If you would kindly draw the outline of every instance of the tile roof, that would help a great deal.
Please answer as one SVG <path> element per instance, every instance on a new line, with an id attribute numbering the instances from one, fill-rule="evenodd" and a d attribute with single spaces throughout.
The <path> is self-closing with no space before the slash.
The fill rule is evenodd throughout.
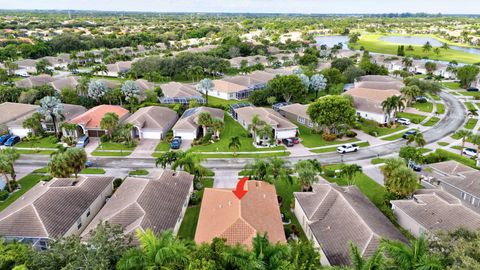
<path id="1" fill-rule="evenodd" d="M 418 190 L 413 199 L 403 200 L 394 200 L 390 202 L 396 209 L 403 212 L 414 220 L 427 230 L 435 231 L 436 230 L 454 230 L 460 227 L 463 227 L 469 229 L 480 229 L 480 214 L 477 213 L 463 204 L 461 200 L 440 189 Z"/>
<path id="2" fill-rule="evenodd" d="M 141 108 L 134 113 L 125 120 L 125 122 L 130 123 L 137 127 L 141 128 L 162 129 L 166 127 L 178 118 L 177 113 L 171 109 L 166 107 L 156 106 L 145 107 Z"/>
<path id="3" fill-rule="evenodd" d="M 294 195 L 309 220 L 309 226 L 313 234 L 317 241 L 321 246 L 329 262 L 333 265 L 350 265 L 349 244 L 351 241 L 362 251 L 362 255 L 367 257 L 373 253 L 379 244 L 379 239 L 384 238 L 406 241 L 405 237 L 399 232 L 396 228 L 360 190 L 354 186 L 346 187 L 340 187 L 335 184 L 326 183 L 322 184 L 315 184 L 313 187 L 313 192 L 295 192 Z"/>
<path id="4" fill-rule="evenodd" d="M 224 80 L 213 80 L 213 90 L 216 91 L 226 93 L 234 93 L 249 89 L 246 86 L 231 82 Z"/>
<path id="5" fill-rule="evenodd" d="M 68 76 L 70 77 L 66 77 L 59 79 L 55 80 L 50 83 L 55 90 L 60 91 L 67 88 L 74 89 L 76 88 L 79 83 L 79 77 L 77 76 Z"/>
<path id="6" fill-rule="evenodd" d="M 370 89 L 387 90 L 396 90 L 400 91 L 405 85 L 400 81 L 386 81 L 388 82 L 380 81 L 361 81 L 355 83 L 355 88 L 366 88 Z"/>
<path id="7" fill-rule="evenodd" d="M 289 105 L 283 106 L 279 108 L 280 111 L 284 111 L 290 113 L 304 118 L 310 120 L 310 116 L 307 114 L 307 110 L 309 106 L 310 105 L 295 103 Z"/>
<path id="8" fill-rule="evenodd" d="M 44 74 L 35 76 L 23 79 L 15 82 L 16 87 L 23 88 L 28 88 L 45 85 L 50 83 L 54 81 L 55 80 L 52 76 Z"/>
<path id="9" fill-rule="evenodd" d="M 102 193 L 107 187 L 112 185 L 113 177 L 79 176 L 79 179 L 53 179 L 48 182 L 40 182 L 0 213 L 0 235 L 4 236 L 19 237 L 53 237 L 64 236 L 82 215 Z"/>
<path id="10" fill-rule="evenodd" d="M 205 188 L 199 218 L 196 230 L 195 239 L 196 243 L 211 242 L 215 237 L 226 238 L 227 244 L 234 245 L 238 243 L 251 248 L 253 238 L 259 233 L 267 233 L 269 240 L 273 243 L 285 243 L 286 241 L 284 230 L 280 215 L 280 211 L 274 186 L 265 182 L 257 181 L 248 181 L 245 187 L 248 191 L 244 197 L 240 200 L 233 194 L 232 190 L 224 189 Z"/>
<path id="11" fill-rule="evenodd" d="M 352 88 L 343 93 L 345 95 L 349 95 L 353 97 L 354 104 L 357 110 L 381 114 L 385 113 L 384 112 L 381 103 L 387 99 L 387 98 L 395 95 L 399 96 L 402 94 L 397 90 L 384 90 L 364 88 Z"/>
<path id="12" fill-rule="evenodd" d="M 201 113 L 206 112 L 210 113 L 211 117 L 219 119 L 223 121 L 224 119 L 224 111 L 220 109 L 207 107 L 199 107 L 195 108 L 192 108 L 185 111 L 184 113 L 173 127 L 172 130 L 195 130 L 199 127 L 198 122 L 198 118 Z"/>
<path id="13" fill-rule="evenodd" d="M 88 128 L 100 128 L 100 124 L 101 120 L 106 113 L 111 112 L 116 113 L 120 119 L 125 116 L 129 114 L 129 111 L 119 106 L 115 105 L 100 105 L 95 107 L 94 107 L 82 114 L 70 120 L 70 124 L 71 123 L 82 125 Z"/>
<path id="14" fill-rule="evenodd" d="M 460 163 L 456 161 L 451 160 L 447 161 L 438 163 L 430 164 L 429 167 L 432 168 L 435 173 L 434 175 L 437 180 L 452 186 L 458 189 L 466 192 L 477 197 L 480 197 L 480 171 L 467 166 Z"/>
<path id="15" fill-rule="evenodd" d="M 358 81 L 369 81 L 386 82 L 399 81 L 399 80 L 389 76 L 377 75 L 366 75 L 359 78 L 358 77 Z"/>
<path id="16" fill-rule="evenodd" d="M 15 121 L 20 119 L 23 123 L 23 119 L 24 119 L 32 114 L 38 110 L 39 106 L 37 105 L 26 104 L 20 103 L 5 102 L 0 104 L 0 124 L 7 124 L 8 122 Z"/>
<path id="17" fill-rule="evenodd" d="M 195 87 L 190 85 L 176 82 L 170 82 L 165 84 L 161 84 L 160 86 L 165 97 L 175 98 L 176 97 L 202 97 L 201 93 L 196 90 Z"/>
<path id="18" fill-rule="evenodd" d="M 255 115 L 258 115 L 260 119 L 264 121 L 273 127 L 278 130 L 283 129 L 293 129 L 298 127 L 292 123 L 287 119 L 282 116 L 277 112 L 272 109 L 260 107 L 249 106 L 235 109 L 235 113 L 237 114 L 237 117 L 245 121 L 249 126 L 252 122 L 252 120 Z"/>
<path id="19" fill-rule="evenodd" d="M 125 72 L 131 69 L 133 61 L 120 61 L 112 64 L 108 64 L 107 67 L 108 71 L 111 72 Z"/>
<path id="20" fill-rule="evenodd" d="M 182 210 L 185 204 L 189 200 L 189 196 L 193 183 L 194 176 L 184 172 L 177 172 L 170 170 L 162 170 L 157 177 L 141 178 L 127 177 L 122 184 L 81 235 L 87 238 L 90 231 L 94 229 L 102 222 L 108 222 L 112 224 L 118 224 L 122 226 L 126 234 L 130 233 L 134 233 L 136 229 L 146 230 L 147 228 L 152 229 L 155 233 L 159 233 L 164 230 L 173 229 L 182 213 Z"/>

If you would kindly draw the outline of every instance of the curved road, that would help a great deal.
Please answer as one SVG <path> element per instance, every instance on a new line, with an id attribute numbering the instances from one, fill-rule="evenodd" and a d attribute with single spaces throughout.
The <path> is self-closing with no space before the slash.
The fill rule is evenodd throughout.
<path id="1" fill-rule="evenodd" d="M 366 147 L 355 153 L 344 154 L 343 156 L 336 153 L 323 153 L 300 157 L 299 156 L 291 157 L 282 157 L 291 163 L 295 163 L 300 160 L 309 159 L 317 159 L 323 164 L 342 163 L 340 162 L 356 161 L 389 155 L 398 152 L 401 147 L 405 145 L 405 140 L 399 140 L 379 145 Z M 424 137 L 428 144 L 437 141 L 455 132 L 462 127 L 466 119 L 466 110 L 462 103 L 452 95 L 446 92 L 440 92 L 439 95 L 444 102 L 447 110 L 446 116 L 432 128 L 424 132 Z M 128 158 L 106 157 L 96 157 L 91 159 L 94 162 L 100 167 L 113 168 L 150 168 L 155 167 L 154 158 Z M 248 158 L 214 158 L 205 160 L 204 165 L 209 168 L 214 169 L 243 169 L 245 165 L 252 160 Z M 23 155 L 15 164 L 22 165 L 31 165 L 46 166 L 49 160 L 44 157 Z"/>

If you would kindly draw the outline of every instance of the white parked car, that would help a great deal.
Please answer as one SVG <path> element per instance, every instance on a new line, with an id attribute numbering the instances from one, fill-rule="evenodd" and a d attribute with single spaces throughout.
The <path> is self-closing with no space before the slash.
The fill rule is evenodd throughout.
<path id="1" fill-rule="evenodd" d="M 477 151 L 475 149 L 469 148 L 464 148 L 462 152 L 464 153 L 462 154 L 464 154 L 471 157 L 476 157 L 477 155 Z"/>
<path id="2" fill-rule="evenodd" d="M 408 119 L 404 118 L 397 118 L 396 121 L 401 124 L 406 125 L 410 125 L 411 123 L 412 122 Z"/>
<path id="3" fill-rule="evenodd" d="M 357 152 L 359 150 L 359 146 L 355 144 L 345 144 L 338 147 L 337 146 L 337 151 L 338 153 L 342 153 Z"/>

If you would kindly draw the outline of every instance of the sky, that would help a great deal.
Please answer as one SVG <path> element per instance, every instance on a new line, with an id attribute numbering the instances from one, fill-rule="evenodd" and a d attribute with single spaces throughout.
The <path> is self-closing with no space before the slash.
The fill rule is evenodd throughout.
<path id="1" fill-rule="evenodd" d="M 367 13 L 391 13 L 416 12 L 455 14 L 480 14 L 480 0 L 475 0 L 0 0 L 0 9 L 54 9 L 63 10 L 67 9 L 76 10 L 132 11 L 177 12 L 210 12 L 255 13 Z"/>

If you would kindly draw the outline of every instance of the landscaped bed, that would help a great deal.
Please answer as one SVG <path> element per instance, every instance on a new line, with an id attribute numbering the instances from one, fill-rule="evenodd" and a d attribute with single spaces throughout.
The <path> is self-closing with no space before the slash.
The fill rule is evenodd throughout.
<path id="1" fill-rule="evenodd" d="M 376 122 L 372 120 L 362 119 L 359 123 L 357 127 L 367 134 L 378 137 L 383 136 L 400 131 L 406 128 L 405 126 L 399 124 L 388 127 L 381 126 Z"/>
<path id="2" fill-rule="evenodd" d="M 313 133 L 313 130 L 304 126 L 300 125 L 298 125 L 299 135 L 300 133 L 301 142 L 304 146 L 309 148 L 325 146 L 332 145 L 336 145 L 346 143 L 353 143 L 357 141 L 358 141 L 358 139 L 345 137 L 345 138 L 339 140 L 339 139 L 332 141 L 325 141 L 320 134 L 316 133 Z"/>
<path id="3" fill-rule="evenodd" d="M 80 174 L 104 174 L 106 173 L 104 169 L 100 168 L 86 168 L 81 171 L 80 170 Z"/>
<path id="4" fill-rule="evenodd" d="M 147 175 L 150 173 L 146 170 L 142 169 L 136 169 L 138 170 L 134 170 L 129 172 L 129 176 L 142 176 Z"/>

